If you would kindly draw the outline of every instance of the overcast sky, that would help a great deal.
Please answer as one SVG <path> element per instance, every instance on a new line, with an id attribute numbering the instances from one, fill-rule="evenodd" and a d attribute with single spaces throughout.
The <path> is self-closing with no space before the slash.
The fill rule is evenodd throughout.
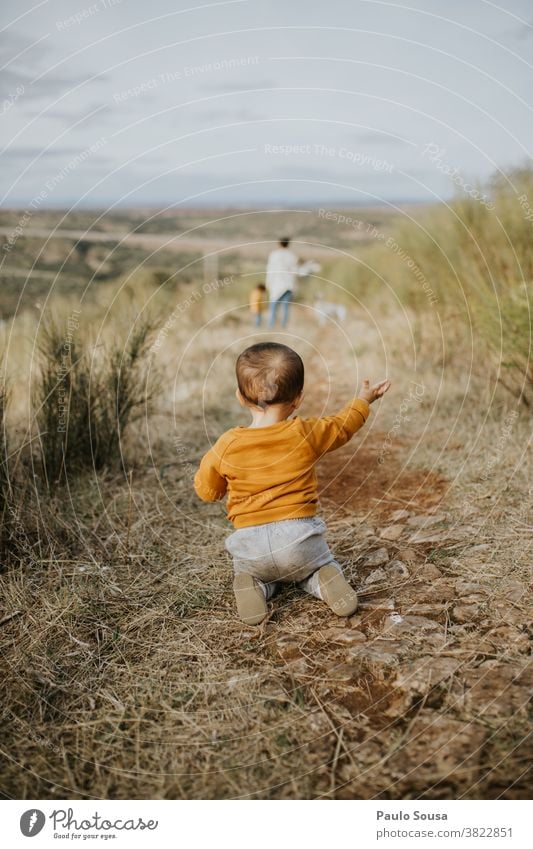
<path id="1" fill-rule="evenodd" d="M 3 0 L 1 61 L 3 77 L 2 128 L 2 205 L 7 206 L 54 206 L 280 204 L 289 206 L 326 202 L 353 204 L 449 198 L 455 190 L 447 172 L 453 171 L 456 183 L 484 180 L 494 171 L 523 164 L 531 155 L 533 135 L 533 10 L 531 0 L 406 0 L 406 4 L 392 0 L 233 0 L 210 3 L 192 0 L 42 0 Z"/>

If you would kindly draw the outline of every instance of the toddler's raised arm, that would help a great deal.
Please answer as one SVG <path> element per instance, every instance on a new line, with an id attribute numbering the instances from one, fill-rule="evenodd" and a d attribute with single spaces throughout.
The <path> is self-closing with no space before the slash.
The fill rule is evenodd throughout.
<path id="1" fill-rule="evenodd" d="M 369 414 L 369 404 L 382 397 L 388 390 L 390 386 L 390 380 L 380 381 L 371 387 L 369 381 L 364 379 L 359 396 L 350 401 L 348 405 L 335 415 L 318 418 L 302 420 L 305 436 L 308 441 L 314 449 L 317 457 L 342 446 L 351 438 L 356 431 L 364 425 Z"/>
<path id="2" fill-rule="evenodd" d="M 355 432 L 363 426 L 369 414 L 369 404 L 365 399 L 355 398 L 337 414 L 318 418 L 302 419 L 302 424 L 306 438 L 318 457 L 330 451 L 337 449 L 349 441 Z"/>

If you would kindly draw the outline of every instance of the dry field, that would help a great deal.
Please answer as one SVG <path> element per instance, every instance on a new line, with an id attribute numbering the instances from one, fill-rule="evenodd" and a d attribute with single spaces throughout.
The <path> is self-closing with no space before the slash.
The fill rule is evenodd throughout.
<path id="1" fill-rule="evenodd" d="M 236 352 L 267 333 L 255 333 L 230 282 L 225 292 L 211 292 L 174 315 L 175 293 L 165 295 L 165 319 L 154 341 L 145 380 L 160 379 L 153 408 L 127 429 L 120 465 L 79 473 L 51 493 L 32 488 L 32 461 L 27 466 L 28 489 L 12 530 L 20 548 L 1 573 L 0 635 L 4 681 L 1 712 L 2 794 L 16 798 L 331 798 L 525 798 L 530 794 L 532 750 L 527 706 L 533 683 L 531 659 L 531 551 L 528 530 L 530 420 L 527 407 L 505 392 L 478 360 L 449 361 L 432 329 L 425 332 L 412 311 L 377 302 L 365 309 L 354 300 L 345 325 L 319 325 L 309 302 L 295 307 L 288 333 L 268 336 L 295 346 L 306 362 L 306 398 L 302 416 L 332 412 L 350 397 L 363 377 L 391 377 L 394 386 L 352 442 L 320 463 L 321 509 L 328 526 L 328 540 L 361 597 L 360 611 L 348 621 L 336 619 L 321 603 L 288 588 L 272 600 L 269 620 L 257 629 L 244 627 L 236 618 L 231 589 L 231 566 L 223 544 L 229 529 L 222 506 L 199 503 L 191 488 L 192 475 L 205 449 L 224 429 L 246 421 L 234 398 L 233 365 Z M 12 390 L 10 426 L 19 444 L 26 433 L 28 390 L 23 381 L 34 361 L 35 317 L 21 317 L 4 331 Z M 122 323 L 158 299 L 141 289 L 123 313 Z M 20 333 L 19 360 L 10 361 L 8 333 Z M 104 318 L 101 338 L 111 338 L 115 324 Z"/>

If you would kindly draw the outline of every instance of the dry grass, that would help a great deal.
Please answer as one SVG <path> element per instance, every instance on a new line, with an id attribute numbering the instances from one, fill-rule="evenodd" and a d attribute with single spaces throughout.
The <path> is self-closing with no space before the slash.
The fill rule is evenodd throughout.
<path id="1" fill-rule="evenodd" d="M 413 327 L 417 335 L 438 339 L 442 333 L 447 361 L 463 365 L 470 349 L 476 363 L 482 362 L 484 373 L 488 371 L 513 396 L 529 407 L 533 401 L 531 309 L 533 270 L 530 246 L 532 223 L 525 214 L 524 198 L 531 197 L 533 186 L 533 169 L 525 168 L 497 178 L 489 190 L 491 207 L 470 198 L 459 198 L 449 205 L 439 204 L 429 211 L 424 209 L 407 212 L 391 234 L 378 226 L 373 232 L 373 244 L 332 263 L 326 270 L 337 287 L 363 308 L 377 301 L 393 316 L 406 307 L 416 316 Z"/>
<path id="2" fill-rule="evenodd" d="M 228 293 L 222 300 L 213 295 L 187 310 L 167 331 L 154 358 L 166 375 L 157 411 L 136 426 L 125 447 L 122 469 L 73 477 L 62 492 L 33 504 L 42 531 L 32 538 L 32 556 L 3 571 L 0 633 L 5 679 L 2 713 L 2 793 L 18 798 L 524 798 L 530 793 L 527 702 L 531 687 L 528 593 L 531 579 L 526 537 L 528 478 L 525 464 L 529 422 L 487 376 L 465 377 L 461 368 L 439 370 L 438 345 L 411 337 L 413 316 L 352 313 L 344 329 L 319 328 L 308 309 L 298 309 L 288 340 L 303 353 L 307 366 L 306 416 L 342 403 L 362 376 L 390 374 L 395 387 L 360 435 L 321 464 L 322 503 L 330 542 L 362 596 L 362 611 L 348 623 L 335 619 L 321 603 L 288 589 L 273 600 L 270 620 L 258 629 L 244 628 L 236 618 L 224 538 L 229 528 L 221 506 L 198 503 L 191 489 L 192 474 L 210 439 L 244 418 L 233 398 L 233 355 L 250 341 L 250 330 Z M 428 541 L 409 543 L 413 529 L 391 515 L 403 507 L 413 516 L 443 514 Z M 369 585 L 364 583 L 380 547 L 409 570 Z M 414 381 L 424 387 L 420 401 L 409 401 L 408 419 L 395 423 Z M 393 524 L 406 525 L 398 539 L 386 541 L 380 533 Z M 403 615 L 403 629 L 389 619 L 393 609 Z"/>

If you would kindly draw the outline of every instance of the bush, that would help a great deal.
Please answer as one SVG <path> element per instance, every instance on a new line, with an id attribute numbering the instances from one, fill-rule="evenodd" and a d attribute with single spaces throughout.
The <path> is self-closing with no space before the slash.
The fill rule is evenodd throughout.
<path id="1" fill-rule="evenodd" d="M 66 482 L 69 476 L 89 469 L 100 470 L 113 464 L 122 457 L 122 437 L 129 424 L 150 407 L 158 384 L 155 379 L 149 392 L 147 386 L 147 357 L 156 326 L 153 320 L 136 321 L 125 344 L 116 341 L 101 355 L 96 348 L 91 355 L 89 346 L 66 336 L 56 323 L 50 321 L 41 332 L 39 348 L 42 362 L 34 393 L 36 400 L 35 419 L 39 430 L 40 464 L 47 488 Z"/>
<path id="2" fill-rule="evenodd" d="M 9 393 L 4 382 L 0 386 L 0 571 L 11 563 L 32 562 L 33 557 L 30 539 L 34 536 L 35 526 L 33 511 L 28 510 L 27 499 L 29 492 L 27 471 L 21 461 L 24 453 L 24 445 L 13 450 L 7 431 L 7 412 L 9 404 Z"/>
<path id="3" fill-rule="evenodd" d="M 8 462 L 9 454 L 6 427 L 6 414 L 8 402 L 8 393 L 3 383 L 0 387 L 0 503 L 0 554 L 3 563 L 7 556 L 12 536 L 13 512 L 13 497 Z"/>

